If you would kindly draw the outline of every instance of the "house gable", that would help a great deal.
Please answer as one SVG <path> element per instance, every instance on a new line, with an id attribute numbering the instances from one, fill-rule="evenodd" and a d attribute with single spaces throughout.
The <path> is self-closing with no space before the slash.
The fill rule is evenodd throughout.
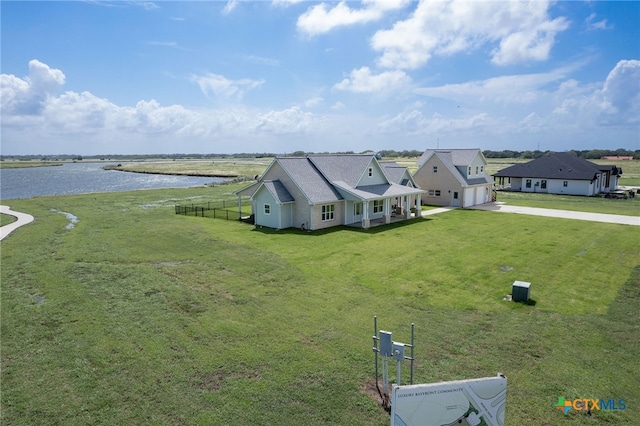
<path id="1" fill-rule="evenodd" d="M 390 183 L 373 155 L 356 155 L 311 155 L 307 157 L 329 182 L 343 182 L 349 186 L 355 188 L 361 186 L 384 184 Z"/>
<path id="2" fill-rule="evenodd" d="M 489 202 L 491 198 L 492 181 L 486 171 L 486 160 L 479 149 L 464 149 L 444 150 L 438 149 L 434 150 L 427 150 L 420 158 L 418 162 L 419 167 L 412 177 L 419 187 L 428 192 L 423 199 L 426 203 L 437 205 L 450 205 L 466 207 Z"/>
<path id="3" fill-rule="evenodd" d="M 412 177 L 407 167 L 402 166 L 395 162 L 378 162 L 383 169 L 388 179 L 392 183 L 400 184 L 404 186 L 415 187 L 417 186 Z"/>

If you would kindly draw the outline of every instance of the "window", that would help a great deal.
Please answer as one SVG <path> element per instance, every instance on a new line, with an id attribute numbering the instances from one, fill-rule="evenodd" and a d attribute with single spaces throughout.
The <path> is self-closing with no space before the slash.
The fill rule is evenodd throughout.
<path id="1" fill-rule="evenodd" d="M 437 166 L 433 166 L 433 173 L 437 173 L 438 172 L 438 168 Z"/>
<path id="2" fill-rule="evenodd" d="M 547 187 L 547 182 L 546 180 L 542 180 L 541 183 L 541 189 L 546 189 Z"/>
<path id="3" fill-rule="evenodd" d="M 480 166 L 480 171 L 481 173 L 484 172 L 484 166 Z"/>
<path id="4" fill-rule="evenodd" d="M 270 213 L 270 206 L 269 204 L 265 204 L 264 207 L 264 214 L 269 215 Z"/>
<path id="5" fill-rule="evenodd" d="M 531 179 L 527 179 L 526 182 L 526 188 L 531 188 L 531 181 L 532 183 Z"/>
<path id="6" fill-rule="evenodd" d="M 475 172 L 476 176 L 479 172 L 479 166 L 476 166 Z"/>
<path id="7" fill-rule="evenodd" d="M 440 197 L 441 195 L 441 191 L 439 190 L 435 190 L 435 195 L 436 197 Z"/>
<path id="8" fill-rule="evenodd" d="M 361 208 L 362 204 L 358 202 L 354 204 L 354 215 L 357 216 L 361 215 Z"/>
<path id="9" fill-rule="evenodd" d="M 373 176 L 373 170 L 374 169 L 370 168 L 368 170 L 368 176 L 371 177 Z"/>
<path id="10" fill-rule="evenodd" d="M 373 205 L 373 213 L 378 213 L 383 212 L 384 202 L 383 200 L 374 200 Z"/>
<path id="11" fill-rule="evenodd" d="M 468 175 L 471 175 L 471 170 L 472 170 L 470 165 L 468 168 Z"/>
<path id="12" fill-rule="evenodd" d="M 322 208 L 322 220 L 325 221 L 329 221 L 334 219 L 334 215 L 335 205 L 331 204 L 332 205 L 323 205 Z"/>
<path id="13" fill-rule="evenodd" d="M 431 197 L 435 196 L 435 190 L 430 189 L 429 191 L 428 189 L 428 196 L 432 196 Z"/>
<path id="14" fill-rule="evenodd" d="M 568 185 L 568 181 L 564 180 L 566 181 L 563 181 L 563 187 L 567 187 Z"/>

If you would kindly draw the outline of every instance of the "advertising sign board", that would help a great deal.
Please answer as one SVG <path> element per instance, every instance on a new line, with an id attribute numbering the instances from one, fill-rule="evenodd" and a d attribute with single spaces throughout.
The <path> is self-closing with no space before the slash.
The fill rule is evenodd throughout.
<path id="1" fill-rule="evenodd" d="M 494 377 L 426 384 L 399 386 L 395 385 L 392 391 L 391 414 L 391 426 L 447 426 L 452 425 L 489 426 L 504 426 L 507 381 L 506 377 L 499 375 Z"/>

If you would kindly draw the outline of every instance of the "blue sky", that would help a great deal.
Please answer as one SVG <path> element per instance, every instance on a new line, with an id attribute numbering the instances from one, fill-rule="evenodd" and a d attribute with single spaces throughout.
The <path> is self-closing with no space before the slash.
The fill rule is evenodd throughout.
<path id="1" fill-rule="evenodd" d="M 69 1 L 1 1 L 1 154 L 121 154 L 270 152 L 282 154 L 300 150 L 318 152 L 444 148 L 479 148 L 486 150 L 640 149 L 640 1 L 412 1 L 400 0 L 332 2 L 278 1 Z"/>

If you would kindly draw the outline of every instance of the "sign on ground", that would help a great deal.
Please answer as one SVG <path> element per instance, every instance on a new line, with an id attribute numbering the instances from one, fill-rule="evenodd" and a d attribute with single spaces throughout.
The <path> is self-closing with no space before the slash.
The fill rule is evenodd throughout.
<path id="1" fill-rule="evenodd" d="M 393 386 L 391 409 L 391 426 L 446 426 L 450 425 L 491 426 L 504 426 L 507 379 L 500 375 L 495 377 L 426 384 L 398 386 Z"/>

